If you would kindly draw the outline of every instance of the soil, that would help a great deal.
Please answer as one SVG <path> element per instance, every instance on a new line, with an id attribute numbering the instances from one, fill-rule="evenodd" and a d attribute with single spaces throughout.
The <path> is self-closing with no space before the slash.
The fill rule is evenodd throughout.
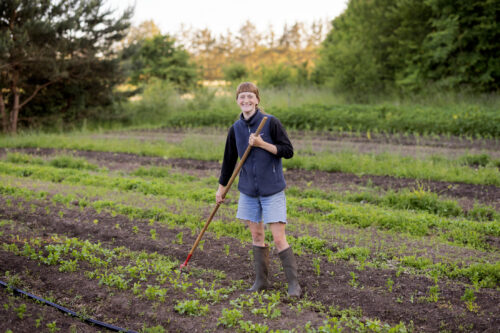
<path id="1" fill-rule="evenodd" d="M 297 256 L 300 280 L 306 298 L 327 308 L 334 305 L 342 309 L 361 309 L 363 318 L 376 318 L 393 325 L 402 321 L 407 324 L 413 322 L 416 331 L 436 332 L 445 328 L 455 332 L 466 326 L 470 332 L 494 332 L 500 325 L 500 295 L 496 290 L 483 288 L 475 293 L 480 311 L 476 314 L 467 310 L 461 298 L 466 288 L 460 281 L 442 280 L 438 282 L 440 293 L 439 299 L 436 303 L 423 300 L 434 282 L 425 277 L 406 274 L 398 274 L 395 270 L 367 268 L 360 270 L 350 263 L 343 261 L 332 263 L 321 257 L 321 273 L 317 275 L 312 264 L 313 254 Z M 180 315 L 172 310 L 176 300 L 186 299 L 186 294 L 172 290 L 164 303 L 156 304 L 147 300 L 134 298 L 131 294 L 102 286 L 95 280 L 90 280 L 80 272 L 61 274 L 56 267 L 43 265 L 29 259 L 0 250 L 0 274 L 4 275 L 6 271 L 20 276 L 23 283 L 22 287 L 35 294 L 52 297 L 80 312 L 90 312 L 94 319 L 109 321 L 118 326 L 140 330 L 145 322 L 150 326 L 161 324 L 169 331 L 178 332 L 213 330 L 225 330 L 216 326 L 216 320 L 206 316 L 196 320 Z M 29 202 L 37 207 L 33 212 L 19 208 L 19 201 L 11 197 L 12 206 L 7 204 L 3 196 L 0 200 L 0 218 L 15 221 L 19 227 L 15 232 L 21 240 L 36 236 L 47 237 L 56 234 L 99 242 L 107 248 L 123 246 L 135 251 L 157 252 L 183 262 L 190 247 L 196 236 L 186 229 L 178 228 L 173 229 L 157 223 L 152 226 L 145 221 L 137 221 L 121 215 L 113 216 L 87 208 L 82 211 L 76 208 L 57 205 L 48 214 L 44 208 L 50 203 L 43 200 Z M 190 261 L 190 267 L 221 270 L 227 275 L 227 281 L 243 279 L 249 287 L 253 276 L 252 264 L 248 254 L 250 246 L 232 238 L 223 237 L 218 238 L 208 233 L 203 237 L 206 241 L 203 250 L 198 250 Z M 319 313 L 311 309 L 303 311 L 299 316 L 283 303 L 282 308 L 282 321 L 267 321 L 272 329 L 282 328 L 303 327 L 307 321 L 321 325 Z M 285 279 L 275 252 L 271 258 L 271 272 L 273 288 L 286 294 L 284 283 Z M 20 328 L 13 312 L 7 311 L 8 320 L 0 323 L 0 329 Z M 63 316 L 57 318 L 58 327 L 69 327 L 79 320 Z M 216 313 L 230 304 L 226 301 L 211 306 L 209 311 Z M 182 230 L 184 237 L 184 245 L 171 243 Z M 30 305 L 30 316 L 35 317 L 44 311 Z M 0 239 L 4 243 L 16 242 L 6 233 Z M 156 229 L 157 241 L 151 241 L 150 228 Z M 386 286 L 389 278 L 395 282 L 391 293 Z M 247 314 L 245 320 L 260 321 L 253 315 Z M 352 286 L 352 271 L 355 275 L 358 286 Z M 140 230 L 138 234 L 131 232 L 133 226 L 139 226 Z M 231 250 L 227 257 L 224 246 L 229 246 Z M 64 212 L 64 218 L 54 212 Z M 96 219 L 100 221 L 98 225 L 91 222 Z"/>

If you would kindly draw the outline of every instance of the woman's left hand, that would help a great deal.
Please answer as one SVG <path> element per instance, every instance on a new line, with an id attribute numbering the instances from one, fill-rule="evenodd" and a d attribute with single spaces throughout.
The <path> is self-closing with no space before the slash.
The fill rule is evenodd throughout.
<path id="1" fill-rule="evenodd" d="M 255 133 L 251 133 L 249 139 L 249 145 L 255 147 L 262 147 L 265 142 L 264 141 L 260 135 L 255 135 Z"/>

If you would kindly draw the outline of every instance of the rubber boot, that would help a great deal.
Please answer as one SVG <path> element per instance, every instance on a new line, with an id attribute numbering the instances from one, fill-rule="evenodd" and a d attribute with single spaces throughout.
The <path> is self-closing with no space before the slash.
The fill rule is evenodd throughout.
<path id="1" fill-rule="evenodd" d="M 269 247 L 267 246 L 262 247 L 253 245 L 254 267 L 256 275 L 255 281 L 252 287 L 246 291 L 256 292 L 254 291 L 260 291 L 268 288 L 270 284 L 268 280 L 269 268 Z"/>
<path id="2" fill-rule="evenodd" d="M 301 297 L 301 288 L 298 281 L 297 266 L 295 258 L 293 251 L 291 247 L 290 247 L 278 253 L 288 282 L 288 297 Z"/>

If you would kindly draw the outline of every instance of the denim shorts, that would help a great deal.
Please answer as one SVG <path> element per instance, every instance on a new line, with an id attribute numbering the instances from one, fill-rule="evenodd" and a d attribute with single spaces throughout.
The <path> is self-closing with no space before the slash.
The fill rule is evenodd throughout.
<path id="1" fill-rule="evenodd" d="M 281 222 L 286 223 L 286 200 L 284 190 L 273 195 L 267 196 L 252 197 L 240 192 L 237 214 L 236 217 L 240 219 L 258 223 L 262 221 L 265 224 L 270 223 Z"/>

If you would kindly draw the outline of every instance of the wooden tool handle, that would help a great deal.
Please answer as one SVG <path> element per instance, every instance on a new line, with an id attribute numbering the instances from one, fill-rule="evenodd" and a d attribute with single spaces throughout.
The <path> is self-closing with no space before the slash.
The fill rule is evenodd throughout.
<path id="1" fill-rule="evenodd" d="M 210 223 L 221 204 L 222 203 L 217 203 L 197 238 L 185 262 L 181 266 L 181 268 L 186 266 L 193 253 L 197 247 Z M 224 192 L 222 194 L 222 198 L 226 198 L 225 197 L 234 181 L 240 171 L 242 166 L 247 158 L 252 148 L 253 147 L 249 145 L 243 155 L 235 169 L 228 183 L 225 188 Z M 259 135 L 262 129 L 267 121 L 268 117 L 264 117 L 256 130 L 255 135 Z"/>

